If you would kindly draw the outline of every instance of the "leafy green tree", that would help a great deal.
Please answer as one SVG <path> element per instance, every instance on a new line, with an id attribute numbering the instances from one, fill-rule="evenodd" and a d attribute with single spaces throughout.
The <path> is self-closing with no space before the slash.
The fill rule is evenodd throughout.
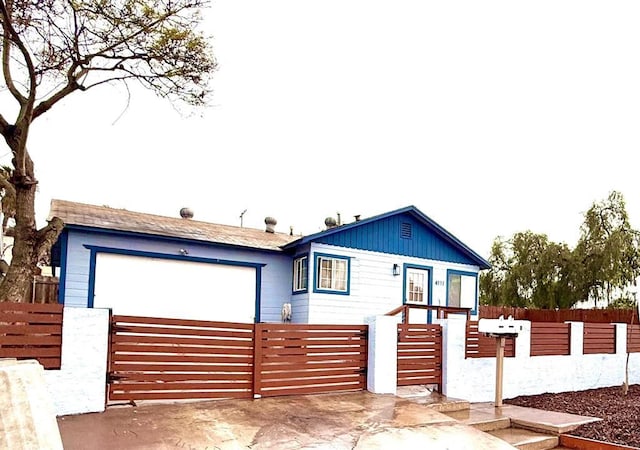
<path id="1" fill-rule="evenodd" d="M 169 100 L 183 101 L 194 106 L 206 103 L 209 76 L 217 66 L 205 38 L 198 30 L 201 20 L 199 12 L 207 0 L 0 0 L 0 60 L 5 91 L 0 104 L 0 133 L 13 156 L 10 175 L 0 173 L 0 186 L 10 198 L 15 199 L 15 230 L 12 263 L 0 287 L 0 300 L 22 301 L 38 261 L 47 253 L 61 231 L 63 223 L 56 217 L 40 230 L 36 228 L 34 203 L 37 183 L 34 163 L 28 150 L 29 133 L 32 123 L 73 93 L 87 91 L 100 86 L 136 82 Z M 73 117 L 69 117 L 70 131 L 73 126 Z"/>
<path id="2" fill-rule="evenodd" d="M 594 202 L 590 209 L 585 213 L 579 240 L 574 252 L 576 260 L 580 263 L 581 272 L 579 276 L 581 289 L 585 299 L 593 300 L 595 305 L 605 301 L 608 306 L 613 300 L 631 298 L 628 289 L 640 275 L 640 233 L 630 226 L 623 194 L 613 190 L 605 200 L 598 202 Z"/>
<path id="3" fill-rule="evenodd" d="M 489 260 L 492 265 L 491 269 L 480 276 L 480 291 L 481 301 L 485 304 L 540 308 L 567 308 L 579 301 L 574 288 L 575 281 L 574 277 L 571 251 L 566 245 L 550 242 L 546 235 L 527 231 L 514 234 L 512 238 L 508 240 L 498 238 L 494 242 Z"/>

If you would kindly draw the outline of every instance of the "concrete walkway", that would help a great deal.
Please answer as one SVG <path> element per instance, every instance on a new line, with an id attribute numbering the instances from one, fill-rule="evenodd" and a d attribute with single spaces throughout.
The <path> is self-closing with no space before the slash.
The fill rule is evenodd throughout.
<path id="1" fill-rule="evenodd" d="M 374 449 L 381 448 L 478 449 L 496 450 L 513 449 L 506 442 L 462 423 L 436 410 L 427 402 L 387 395 L 376 395 L 365 392 L 270 398 L 255 400 L 232 400 L 186 403 L 146 405 L 135 407 L 111 407 L 104 413 L 61 417 L 58 421 L 65 449 L 248 449 L 272 448 L 283 449 Z"/>

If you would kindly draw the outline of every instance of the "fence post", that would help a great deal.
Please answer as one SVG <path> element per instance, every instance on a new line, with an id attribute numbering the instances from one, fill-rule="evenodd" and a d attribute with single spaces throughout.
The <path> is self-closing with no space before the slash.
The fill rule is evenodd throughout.
<path id="1" fill-rule="evenodd" d="M 584 353 L 584 322 L 579 322 L 567 321 L 570 325 L 570 355 L 575 356 L 582 356 Z"/>
<path id="2" fill-rule="evenodd" d="M 531 322 L 526 320 L 521 331 L 520 329 L 518 336 L 515 340 L 514 348 L 515 354 L 515 358 L 519 359 L 524 358 L 529 358 L 531 355 Z"/>
<path id="3" fill-rule="evenodd" d="M 627 327 L 629 326 L 625 323 L 615 323 L 616 328 L 615 331 L 615 351 L 617 355 L 626 355 L 627 351 Z"/>
<path id="4" fill-rule="evenodd" d="M 263 324 L 257 323 L 254 326 L 254 337 L 253 341 L 254 345 L 253 348 L 254 352 L 253 371 L 253 398 L 261 398 L 261 373 L 262 351 L 262 340 Z"/>
<path id="5" fill-rule="evenodd" d="M 395 394 L 397 389 L 397 359 L 398 323 L 396 318 L 392 316 L 374 316 L 367 319 L 368 327 L 368 347 L 367 390 L 373 393 L 380 394 Z"/>

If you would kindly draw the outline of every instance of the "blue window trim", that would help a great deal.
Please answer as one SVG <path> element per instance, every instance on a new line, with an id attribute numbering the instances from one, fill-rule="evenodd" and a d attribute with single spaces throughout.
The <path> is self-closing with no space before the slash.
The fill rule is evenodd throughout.
<path id="1" fill-rule="evenodd" d="M 426 305 L 432 305 L 433 285 L 433 267 L 429 266 L 407 263 L 403 263 L 403 277 L 402 300 L 402 304 L 414 304 L 412 303 L 408 303 L 406 298 L 407 270 L 412 269 L 424 270 L 428 272 L 429 276 L 428 287 L 427 301 Z M 432 311 L 427 311 L 427 322 L 428 324 L 432 323 Z"/>
<path id="2" fill-rule="evenodd" d="M 446 294 L 446 305 L 449 306 L 449 278 L 450 274 L 466 276 L 470 276 L 475 278 L 475 292 L 474 307 L 471 312 L 471 315 L 477 315 L 478 305 L 478 272 L 472 272 L 464 271 L 453 269 L 447 269 Z"/>
<path id="3" fill-rule="evenodd" d="M 307 259 L 307 285 L 304 289 L 296 290 L 293 289 L 293 285 L 295 282 L 295 278 L 293 279 L 292 288 L 292 295 L 303 294 L 308 293 L 309 279 L 309 255 L 308 253 L 304 254 L 305 253 L 297 255 L 293 258 L 292 269 L 292 273 L 295 277 L 295 272 L 296 260 L 306 257 Z"/>
<path id="4" fill-rule="evenodd" d="M 66 280 L 67 262 L 68 258 L 67 254 L 68 240 L 68 232 L 63 231 L 60 237 L 60 269 L 59 283 L 58 302 L 63 305 L 65 301 L 65 288 Z"/>
<path id="5" fill-rule="evenodd" d="M 315 252 L 313 254 L 313 293 L 324 293 L 340 295 L 350 295 L 350 289 L 351 267 L 350 268 L 351 257 L 340 255 L 331 254 Z M 318 270 L 318 257 L 347 260 L 347 266 L 346 291 L 342 291 L 329 289 L 319 288 L 317 284 L 318 282 L 317 278 Z"/>
<path id="6" fill-rule="evenodd" d="M 145 251 L 87 245 L 83 246 L 90 250 L 89 278 L 88 295 L 88 307 L 93 308 L 95 289 L 95 272 L 97 253 L 105 253 L 163 259 L 226 265 L 244 267 L 251 267 L 256 269 L 255 315 L 255 323 L 260 322 L 261 288 L 261 269 L 267 264 L 261 263 L 252 263 L 240 261 L 226 260 L 222 259 L 184 256 L 179 254 L 169 254 Z"/>

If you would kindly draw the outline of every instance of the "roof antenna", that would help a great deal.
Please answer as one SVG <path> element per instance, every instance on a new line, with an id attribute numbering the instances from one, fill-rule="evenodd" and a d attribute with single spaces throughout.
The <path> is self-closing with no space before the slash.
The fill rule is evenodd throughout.
<path id="1" fill-rule="evenodd" d="M 243 217 L 244 215 L 247 211 L 247 209 L 243 210 L 245 211 L 242 211 L 239 217 L 240 219 L 240 227 L 243 227 Z"/>

